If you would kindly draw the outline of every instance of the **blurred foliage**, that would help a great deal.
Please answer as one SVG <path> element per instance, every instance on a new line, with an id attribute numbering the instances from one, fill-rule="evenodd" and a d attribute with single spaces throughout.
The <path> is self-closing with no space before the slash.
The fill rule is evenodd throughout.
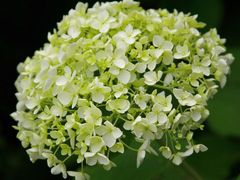
<path id="1" fill-rule="evenodd" d="M 227 47 L 229 51 L 233 53 L 236 59 L 232 66 L 232 72 L 228 77 L 228 81 L 225 88 L 219 91 L 215 97 L 209 102 L 209 106 L 211 114 L 209 118 L 206 122 L 206 127 L 204 131 L 196 133 L 197 142 L 202 143 L 208 146 L 209 150 L 206 152 L 194 155 L 187 159 L 184 164 L 180 166 L 176 166 L 167 161 L 160 156 L 158 157 L 148 154 L 144 162 L 140 168 L 136 169 L 136 154 L 130 151 L 123 155 L 116 156 L 114 160 L 118 167 L 114 168 L 110 171 L 106 171 L 101 168 L 88 168 L 87 170 L 92 176 L 92 180 L 123 180 L 186 180 L 196 180 L 200 179 L 209 180 L 240 180 L 240 113 L 240 72 L 240 38 L 239 34 L 240 30 L 240 24 L 236 22 L 240 17 L 240 13 L 237 5 L 237 1 L 221 0 L 142 0 L 141 3 L 144 8 L 166 8 L 170 10 L 176 9 L 185 13 L 198 14 L 199 20 L 207 23 L 207 29 L 213 27 L 217 27 L 222 36 L 228 39 Z M 53 0 L 49 1 L 45 0 L 40 1 L 18 0 L 13 1 L 3 1 L 0 7 L 0 21 L 8 28 L 2 28 L 0 44 L 1 51 L 0 55 L 1 61 L 1 67 L 4 67 L 9 72 L 1 71 L 0 81 L 2 82 L 0 89 L 1 90 L 0 97 L 3 101 L 0 106 L 1 119 L 0 124 L 0 180 L 29 179 L 62 179 L 62 176 L 52 176 L 45 161 L 39 161 L 34 164 L 31 163 L 27 155 L 15 137 L 17 132 L 10 127 L 15 123 L 8 115 L 14 111 L 16 101 L 14 96 L 15 90 L 13 84 L 17 76 L 15 69 L 16 65 L 27 56 L 32 54 L 37 49 L 46 41 L 46 35 L 56 24 L 61 19 L 62 15 L 67 13 L 70 8 L 75 6 L 78 0 L 67 0 L 61 1 Z M 95 1 L 89 0 L 90 7 Z"/>
<path id="2" fill-rule="evenodd" d="M 239 61 L 240 57 L 240 49 L 238 48 L 232 48 L 228 50 L 231 52 L 235 55 L 236 59 L 234 63 L 232 64 L 231 69 L 231 74 L 229 75 L 227 84 L 224 88 L 224 89 L 219 91 L 214 98 L 210 101 L 209 106 L 211 114 L 211 115 L 209 119 L 209 125 L 213 131 L 214 131 L 220 135 L 227 136 L 233 136 L 240 137 L 240 118 L 239 114 L 240 106 L 239 107 L 240 101 L 240 94 L 239 96 L 240 90 L 240 74 L 239 69 L 240 71 L 240 65 Z"/>

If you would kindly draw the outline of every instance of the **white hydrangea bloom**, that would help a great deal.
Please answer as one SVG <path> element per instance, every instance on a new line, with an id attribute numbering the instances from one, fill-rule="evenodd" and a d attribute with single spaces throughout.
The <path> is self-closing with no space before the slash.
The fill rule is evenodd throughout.
<path id="1" fill-rule="evenodd" d="M 230 65 L 235 58 L 230 54 L 226 54 L 225 42 L 214 29 L 202 34 L 200 30 L 204 25 L 196 20 L 197 16 L 193 16 L 175 11 L 171 13 L 164 9 L 154 10 L 145 10 L 136 2 L 132 0 L 125 0 L 118 2 L 97 3 L 90 9 L 87 4 L 79 3 L 57 25 L 57 29 L 48 34 L 48 42 L 30 58 L 19 64 L 17 69 L 20 74 L 15 83 L 17 90 L 16 96 L 18 101 L 15 112 L 10 115 L 17 121 L 17 137 L 26 149 L 31 161 L 34 162 L 39 159 L 45 159 L 53 174 L 62 174 L 64 178 L 71 176 L 78 180 L 89 180 L 89 175 L 82 171 L 69 170 L 69 159 L 75 164 L 70 167 L 80 165 L 93 166 L 100 163 L 107 171 L 116 166 L 111 160 L 112 154 L 123 153 L 128 148 L 137 152 L 137 166 L 139 167 L 147 153 L 158 154 L 150 144 L 157 140 L 159 145 L 158 149 L 164 157 L 177 165 L 181 164 L 184 159 L 192 154 L 206 151 L 207 147 L 201 144 L 193 144 L 194 129 L 203 129 L 202 123 L 209 115 L 206 102 L 216 93 L 219 86 L 223 87 L 226 82 L 226 77 L 230 70 Z M 136 147 L 130 147 L 126 142 L 131 137 Z"/>

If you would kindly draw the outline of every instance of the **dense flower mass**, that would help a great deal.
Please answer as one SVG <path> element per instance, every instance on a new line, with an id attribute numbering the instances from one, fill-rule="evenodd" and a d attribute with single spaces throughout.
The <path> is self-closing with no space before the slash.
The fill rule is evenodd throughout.
<path id="1" fill-rule="evenodd" d="M 203 128 L 202 122 L 208 117 L 207 102 L 217 91 L 218 86 L 224 87 L 226 80 L 226 76 L 229 72 L 229 66 L 233 60 L 233 55 L 225 53 L 224 40 L 220 38 L 214 28 L 204 34 L 198 30 L 205 25 L 196 20 L 197 16 L 175 11 L 171 13 L 165 9 L 153 10 L 154 9 L 144 10 L 138 3 L 131 0 L 125 0 L 121 2 L 97 3 L 91 8 L 87 8 L 87 4 L 78 3 L 75 9 L 71 9 L 48 38 L 49 42 L 45 44 L 43 48 L 35 52 L 34 57 L 26 59 L 24 63 L 20 63 L 18 67 L 19 76 L 16 82 L 18 103 L 16 112 L 12 113 L 12 117 L 19 123 L 15 127 L 18 131 L 17 135 L 33 162 L 39 159 L 46 159 L 52 174 L 62 174 L 65 179 L 69 175 L 81 180 L 90 178 L 83 170 L 86 165 L 92 166 L 99 164 L 108 170 L 116 166 L 110 157 L 111 153 L 124 153 L 125 147 L 137 152 L 137 166 L 139 166 L 145 157 L 146 152 L 156 154 L 160 153 L 175 164 L 179 165 L 185 157 L 189 156 L 194 152 L 206 151 L 207 147 L 201 144 L 195 144 L 193 138 L 194 130 Z M 78 169 L 69 169 L 68 162 L 79 164 Z"/>

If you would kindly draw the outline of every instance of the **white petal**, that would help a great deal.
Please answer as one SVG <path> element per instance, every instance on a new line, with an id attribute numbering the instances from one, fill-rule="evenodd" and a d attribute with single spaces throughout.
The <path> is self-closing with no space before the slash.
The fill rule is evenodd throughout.
<path id="1" fill-rule="evenodd" d="M 190 156 L 193 152 L 193 148 L 191 146 L 191 148 L 187 150 L 185 152 L 181 152 L 178 154 L 182 157 L 185 157 Z"/>
<path id="2" fill-rule="evenodd" d="M 158 59 L 163 53 L 164 51 L 161 49 L 155 49 L 151 50 L 151 55 L 156 58 Z"/>
<path id="3" fill-rule="evenodd" d="M 162 46 L 163 49 L 166 50 L 171 51 L 173 47 L 173 46 L 172 42 L 168 41 L 164 41 L 163 45 Z"/>
<path id="4" fill-rule="evenodd" d="M 166 51 L 164 54 L 163 59 L 163 63 L 166 65 L 170 65 L 173 61 L 173 57 L 171 52 Z"/>
<path id="5" fill-rule="evenodd" d="M 166 86 L 170 84 L 173 80 L 173 77 L 171 73 L 168 73 L 164 79 L 164 86 Z"/>
<path id="6" fill-rule="evenodd" d="M 174 164 L 179 165 L 182 163 L 182 158 L 177 154 L 175 154 L 172 161 Z"/>
<path id="7" fill-rule="evenodd" d="M 192 119 L 196 122 L 200 120 L 201 118 L 201 113 L 197 111 L 193 111 L 191 114 Z"/>
<path id="8" fill-rule="evenodd" d="M 172 153 L 169 147 L 161 147 L 160 150 L 161 151 L 163 156 L 167 159 L 170 159 L 172 157 Z"/>
<path id="9" fill-rule="evenodd" d="M 131 75 L 131 73 L 129 71 L 125 70 L 121 70 L 118 76 L 117 77 L 120 82 L 124 84 L 127 84 L 129 82 Z"/>
<path id="10" fill-rule="evenodd" d="M 108 165 L 110 163 L 109 159 L 104 155 L 99 153 L 97 154 L 98 156 L 98 160 L 99 164 L 106 165 Z"/>
<path id="11" fill-rule="evenodd" d="M 149 62 L 148 64 L 148 68 L 151 72 L 152 71 L 155 69 L 157 62 L 156 64 L 156 60 Z"/>
<path id="12" fill-rule="evenodd" d="M 158 81 L 156 72 L 152 71 L 148 71 L 150 72 L 146 72 L 144 75 L 145 80 L 145 84 L 149 85 L 153 85 L 156 84 L 157 80 Z"/>
<path id="13" fill-rule="evenodd" d="M 58 97 L 57 97 L 60 102 L 65 106 L 69 104 L 72 100 L 73 97 L 72 96 L 70 93 L 66 92 L 62 91 L 64 92 L 60 92 L 58 95 Z"/>
<path id="14" fill-rule="evenodd" d="M 99 31 L 102 33 L 104 33 L 108 32 L 110 28 L 110 24 L 107 23 L 105 24 L 101 27 Z"/>
<path id="15" fill-rule="evenodd" d="M 68 31 L 68 35 L 72 37 L 73 38 L 75 38 L 79 36 L 80 34 L 80 28 L 77 28 L 77 26 L 73 26 L 69 27 Z"/>
<path id="16" fill-rule="evenodd" d="M 92 96 L 92 100 L 97 103 L 102 103 L 104 100 L 104 95 L 103 94 L 99 92 L 100 93 L 93 93 Z"/>
<path id="17" fill-rule="evenodd" d="M 52 106 L 50 110 L 53 115 L 56 116 L 61 116 L 63 112 L 63 109 L 60 107 L 55 105 L 53 106 Z"/>
<path id="18" fill-rule="evenodd" d="M 127 37 L 125 40 L 125 42 L 129 44 L 133 44 L 135 42 L 135 38 L 131 37 Z"/>
<path id="19" fill-rule="evenodd" d="M 123 133 L 122 132 L 119 128 L 115 128 L 115 130 L 111 133 L 113 133 L 113 137 L 116 139 L 122 136 Z"/>
<path id="20" fill-rule="evenodd" d="M 31 110 L 32 109 L 38 105 L 38 102 L 34 99 L 32 98 L 30 99 L 25 102 L 25 106 L 29 109 Z"/>
<path id="21" fill-rule="evenodd" d="M 96 165 L 97 161 L 98 160 L 96 156 L 92 156 L 94 157 L 86 157 L 86 164 L 90 165 L 88 166 L 92 166 Z"/>
<path id="22" fill-rule="evenodd" d="M 127 34 L 131 34 L 133 31 L 133 26 L 130 24 L 126 26 L 125 30 Z"/>
<path id="23" fill-rule="evenodd" d="M 106 145 L 106 146 L 111 147 L 116 143 L 116 140 L 111 133 L 108 133 L 106 134 L 102 137 Z"/>
<path id="24" fill-rule="evenodd" d="M 166 114 L 162 112 L 160 113 L 159 113 L 158 117 L 158 121 L 160 125 L 161 125 L 167 122 L 168 120 L 168 118 Z"/>
<path id="25" fill-rule="evenodd" d="M 153 45 L 156 47 L 160 47 L 164 41 L 165 40 L 161 37 L 157 35 L 154 35 L 153 40 Z"/>
<path id="26" fill-rule="evenodd" d="M 133 125 L 133 122 L 130 121 L 126 121 L 123 126 L 124 129 L 127 130 L 131 130 Z"/>
<path id="27" fill-rule="evenodd" d="M 65 76 L 61 76 L 57 78 L 56 83 L 57 86 L 62 86 L 66 85 L 67 81 L 68 81 L 66 77 Z"/>
<path id="28" fill-rule="evenodd" d="M 139 73 L 144 73 L 146 69 L 147 65 L 144 63 L 137 63 L 135 67 L 136 71 Z"/>
<path id="29" fill-rule="evenodd" d="M 144 151 L 146 150 L 139 150 L 137 156 L 137 168 L 140 166 L 145 157 L 146 152 Z"/>
<path id="30" fill-rule="evenodd" d="M 116 59 L 113 61 L 114 65 L 120 68 L 124 68 L 126 64 L 125 60 L 120 58 L 119 58 L 117 59 Z"/>

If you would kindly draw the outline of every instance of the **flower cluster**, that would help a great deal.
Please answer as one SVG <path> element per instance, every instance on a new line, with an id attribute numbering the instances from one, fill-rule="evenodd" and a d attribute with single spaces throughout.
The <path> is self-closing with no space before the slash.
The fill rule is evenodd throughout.
<path id="1" fill-rule="evenodd" d="M 62 174 L 65 179 L 69 175 L 81 180 L 89 179 L 89 175 L 83 171 L 85 165 L 93 166 L 99 164 L 108 170 L 117 165 L 110 159 L 112 153 L 124 153 L 125 147 L 136 151 L 138 167 L 145 156 L 146 152 L 156 154 L 160 153 L 175 164 L 179 165 L 185 157 L 189 156 L 194 152 L 206 151 L 207 147 L 201 144 L 195 144 L 193 137 L 194 130 L 203 128 L 202 122 L 208 117 L 207 102 L 217 91 L 218 86 L 224 87 L 226 80 L 226 76 L 229 72 L 229 66 L 234 59 L 231 54 L 226 54 L 224 44 L 226 40 L 220 38 L 214 28 L 202 35 L 199 29 L 204 27 L 204 23 L 198 22 L 195 16 L 175 11 L 171 13 L 164 9 L 155 10 L 151 9 L 147 10 L 142 9 L 137 2 L 130 0 L 124 0 L 120 2 L 96 3 L 92 8 L 88 8 L 86 4 L 78 3 L 75 9 L 71 9 L 48 37 L 49 42 L 45 44 L 43 48 L 35 52 L 34 57 L 26 59 L 24 63 L 20 63 L 18 67 L 19 76 L 15 84 L 17 88 L 17 110 L 11 116 L 19 123 L 15 127 L 18 131 L 17 137 L 22 143 L 33 162 L 39 159 L 46 159 L 52 174 Z M 80 166 L 79 170 L 75 171 L 68 170 L 68 161 Z M 126 143 L 134 141 L 133 145 Z"/>

